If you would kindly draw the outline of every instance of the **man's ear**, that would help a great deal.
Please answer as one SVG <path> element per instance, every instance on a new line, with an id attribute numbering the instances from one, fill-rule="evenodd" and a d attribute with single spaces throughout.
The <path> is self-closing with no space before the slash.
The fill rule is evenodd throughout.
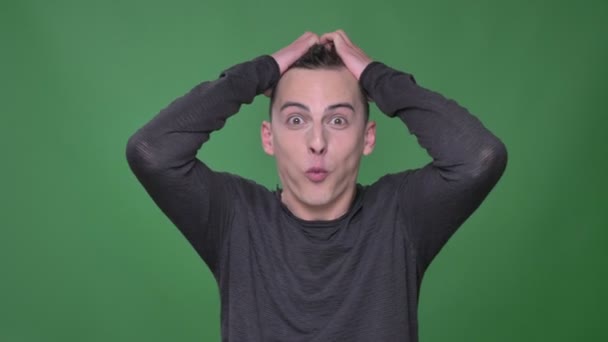
<path id="1" fill-rule="evenodd" d="M 364 135 L 364 145 L 363 154 L 367 156 L 367 155 L 371 154 L 374 149 L 376 140 L 376 123 L 373 121 L 369 121 L 366 125 Z"/>
<path id="2" fill-rule="evenodd" d="M 273 156 L 274 154 L 274 150 L 273 146 L 272 137 L 271 123 L 267 121 L 263 121 L 261 127 L 261 136 L 262 146 L 266 154 Z"/>

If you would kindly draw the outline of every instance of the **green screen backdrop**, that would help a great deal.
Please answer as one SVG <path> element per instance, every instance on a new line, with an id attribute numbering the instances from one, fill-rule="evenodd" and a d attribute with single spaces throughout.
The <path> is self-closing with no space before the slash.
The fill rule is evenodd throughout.
<path id="1" fill-rule="evenodd" d="M 213 276 L 179 232 L 154 204 L 128 167 L 124 153 L 128 138 L 165 106 L 203 80 L 215 79 L 224 68 L 278 50 L 309 29 L 319 34 L 341 28 L 374 59 L 413 74 L 420 85 L 439 92 L 465 106 L 506 144 L 509 154 L 508 168 L 494 190 L 447 244 L 428 269 L 422 285 L 419 310 L 420 341 L 608 341 L 608 291 L 607 137 L 608 3 L 604 1 L 275 1 L 23 1 L 3 1 L 0 7 L 1 51 L 1 120 L 0 341 L 220 341 L 219 293 Z M 259 125 L 267 114 L 268 99 L 261 97 L 227 122 L 198 153 L 214 169 L 236 173 L 272 188 L 278 183 L 273 159 L 263 153 L 259 140 Z M 376 152 L 363 160 L 359 182 L 370 183 L 386 173 L 420 167 L 432 160 L 400 121 L 387 118 L 373 106 L 372 117 L 379 124 Z"/>

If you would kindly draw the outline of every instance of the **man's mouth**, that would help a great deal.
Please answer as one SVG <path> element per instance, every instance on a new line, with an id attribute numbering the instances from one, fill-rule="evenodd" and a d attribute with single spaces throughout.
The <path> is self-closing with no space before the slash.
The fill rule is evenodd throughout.
<path id="1" fill-rule="evenodd" d="M 321 182 L 326 179 L 328 175 L 328 171 L 322 168 L 313 167 L 313 168 L 308 169 L 305 174 L 308 179 L 312 182 L 317 183 Z"/>

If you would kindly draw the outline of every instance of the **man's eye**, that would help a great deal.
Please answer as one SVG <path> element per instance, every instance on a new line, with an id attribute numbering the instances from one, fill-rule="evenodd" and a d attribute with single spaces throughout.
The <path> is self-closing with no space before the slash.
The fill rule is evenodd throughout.
<path id="1" fill-rule="evenodd" d="M 303 119 L 299 116 L 293 116 L 289 118 L 288 119 L 288 124 L 293 125 L 299 125 L 303 123 Z"/>
<path id="2" fill-rule="evenodd" d="M 341 126 L 345 125 L 347 123 L 345 119 L 346 118 L 344 118 L 340 116 L 336 116 L 331 119 L 330 122 L 332 125 Z"/>

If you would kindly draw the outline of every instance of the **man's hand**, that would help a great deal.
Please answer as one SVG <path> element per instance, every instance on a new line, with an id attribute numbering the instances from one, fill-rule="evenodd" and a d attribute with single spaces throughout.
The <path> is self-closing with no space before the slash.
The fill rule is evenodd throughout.
<path id="1" fill-rule="evenodd" d="M 279 66 L 281 75 L 297 60 L 305 53 L 308 51 L 310 47 L 319 42 L 319 38 L 317 34 L 310 32 L 306 32 L 289 45 L 274 53 L 271 56 L 275 59 Z"/>
<path id="2" fill-rule="evenodd" d="M 336 47 L 336 51 L 343 61 L 349 71 L 359 80 L 362 72 L 373 60 L 365 54 L 360 48 L 353 44 L 343 30 L 338 30 L 334 32 L 323 34 L 320 38 L 320 43 L 325 45 L 332 44 Z"/>

